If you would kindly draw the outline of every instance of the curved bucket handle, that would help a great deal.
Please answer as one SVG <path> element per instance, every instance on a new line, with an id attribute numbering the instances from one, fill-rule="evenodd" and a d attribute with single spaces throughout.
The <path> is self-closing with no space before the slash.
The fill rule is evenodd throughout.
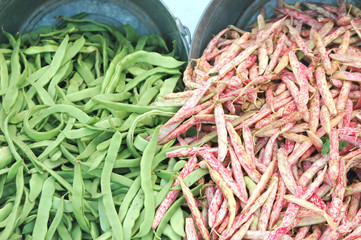
<path id="1" fill-rule="evenodd" d="M 191 33 L 188 27 L 182 24 L 179 18 L 175 18 L 175 21 L 178 29 L 183 39 L 187 53 L 188 54 L 189 54 L 191 43 Z"/>

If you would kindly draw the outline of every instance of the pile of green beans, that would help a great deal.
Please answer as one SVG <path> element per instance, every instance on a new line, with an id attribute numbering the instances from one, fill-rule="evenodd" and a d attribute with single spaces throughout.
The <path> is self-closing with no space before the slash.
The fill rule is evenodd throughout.
<path id="1" fill-rule="evenodd" d="M 175 50 L 169 52 L 166 43 L 160 36 L 153 34 L 139 35 L 129 24 L 119 28 L 87 19 L 81 14 L 72 18 L 60 17 L 59 25 L 42 27 L 29 33 L 12 35 L 4 32 L 9 42 L 0 44 L 0 227 L 0 239 L 141 239 L 155 239 L 166 236 L 172 239 L 181 239 L 183 226 L 176 226 L 186 218 L 180 208 L 185 198 L 180 198 L 173 210 L 168 213 L 168 221 L 163 224 L 163 230 L 156 235 L 151 227 L 156 207 L 162 202 L 172 185 L 175 175 L 184 166 L 185 161 L 168 160 L 165 154 L 171 147 L 173 142 L 157 147 L 158 125 L 164 124 L 180 107 L 152 103 L 161 101 L 163 95 L 184 89 L 180 80 L 184 62 L 175 59 Z M 200 186 L 192 190 L 197 193 Z M 145 139 L 152 135 L 150 141 Z"/>

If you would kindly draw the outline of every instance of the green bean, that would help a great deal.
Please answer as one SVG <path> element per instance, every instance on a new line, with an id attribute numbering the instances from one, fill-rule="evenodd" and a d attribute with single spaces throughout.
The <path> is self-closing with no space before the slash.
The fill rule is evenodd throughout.
<path id="1" fill-rule="evenodd" d="M 58 71 L 53 77 L 49 84 L 48 89 L 49 95 L 53 98 L 55 98 L 56 88 L 55 88 L 63 79 L 67 79 L 68 76 L 72 73 L 73 69 L 73 63 L 72 61 L 68 61 L 67 63 L 60 67 Z"/>
<path id="2" fill-rule="evenodd" d="M 82 129 L 70 130 L 64 131 L 62 132 L 67 139 L 80 139 L 84 137 L 95 136 L 96 136 L 100 133 L 98 131 L 89 129 L 90 128 L 80 128 Z"/>
<path id="3" fill-rule="evenodd" d="M 54 217 L 49 227 L 45 237 L 46 240 L 51 240 L 53 237 L 59 224 L 60 223 L 64 213 L 64 196 L 62 196 L 59 203 L 58 208 Z"/>
<path id="4" fill-rule="evenodd" d="M 137 218 L 139 217 L 141 209 L 143 208 L 144 200 L 144 194 L 142 189 L 140 189 L 131 204 L 127 214 L 125 218 L 123 223 L 124 231 L 124 239 L 128 239 L 130 240 L 132 236 L 132 229 Z"/>
<path id="5" fill-rule="evenodd" d="M 144 193 L 144 207 L 146 212 L 144 222 L 140 225 L 140 229 L 135 237 L 142 237 L 146 235 L 151 229 L 152 225 L 152 221 L 154 217 L 155 213 L 155 200 L 151 178 L 151 172 L 150 170 L 152 165 L 152 161 L 156 153 L 156 148 L 158 140 L 159 128 L 158 126 L 154 132 L 143 154 L 140 165 L 141 173 L 141 188 Z"/>
<path id="6" fill-rule="evenodd" d="M 149 37 L 148 35 L 144 35 L 140 36 L 137 42 L 135 49 L 135 51 L 143 50 Z"/>
<path id="7" fill-rule="evenodd" d="M 14 49 L 13 50 L 11 58 L 11 75 L 9 81 L 9 86 L 4 98 L 3 99 L 3 107 L 5 111 L 5 112 L 9 113 L 11 107 L 15 104 L 18 94 L 17 84 L 18 86 L 18 80 L 20 76 L 20 68 L 21 68 L 19 56 L 21 39 L 20 37 L 15 41 L 11 35 L 6 33 L 7 34 L 3 33 L 8 37 L 12 37 L 8 40 L 12 39 L 13 43 L 12 44 Z"/>
<path id="8" fill-rule="evenodd" d="M 137 231 L 138 231 L 141 224 L 144 220 L 145 216 L 145 213 L 144 208 L 143 209 L 140 213 L 139 217 L 136 220 L 133 226 L 132 231 L 132 235 L 135 235 Z"/>
<path id="9" fill-rule="evenodd" d="M 31 201 L 35 201 L 36 199 L 40 194 L 44 183 L 46 178 L 47 177 L 43 175 L 38 173 L 33 173 L 31 176 L 29 184 L 30 185 L 30 189 L 29 200 Z"/>
<path id="10" fill-rule="evenodd" d="M 145 133 L 141 133 L 137 135 L 134 140 L 134 144 L 133 142 L 135 148 L 142 152 L 144 151 L 148 143 L 148 142 L 145 138 L 147 135 Z"/>
<path id="11" fill-rule="evenodd" d="M 126 143 L 129 150 L 131 154 L 135 157 L 140 157 L 140 155 L 135 149 L 133 143 L 134 132 L 137 125 L 143 118 L 154 115 L 161 116 L 172 116 L 173 114 L 167 112 L 163 112 L 154 110 L 155 111 L 151 111 L 138 116 L 132 122 L 132 124 L 129 129 L 127 134 Z"/>
<path id="12" fill-rule="evenodd" d="M 170 69 L 162 67 L 157 67 L 137 76 L 130 82 L 126 85 L 124 91 L 128 92 L 138 85 L 140 83 L 149 77 L 155 74 L 162 73 L 175 75 L 180 74 L 179 70 L 175 69 Z"/>
<path id="13" fill-rule="evenodd" d="M 26 235 L 25 238 L 25 240 L 33 240 L 33 237 L 30 235 Z M 54 239 L 57 240 L 57 239 L 58 238 Z"/>
<path id="14" fill-rule="evenodd" d="M 170 225 L 172 229 L 174 232 L 182 237 L 185 237 L 184 225 L 185 227 L 184 220 L 183 211 L 180 207 L 174 214 L 171 218 L 170 221 Z"/>
<path id="15" fill-rule="evenodd" d="M 178 109 L 178 107 L 171 107 L 151 106 L 142 106 L 129 104 L 123 103 L 113 102 L 105 100 L 99 99 L 96 95 L 93 99 L 94 101 L 103 105 L 107 108 L 115 110 L 125 111 L 127 112 L 140 113 L 140 114 L 155 110 L 166 112 L 176 112 Z"/>
<path id="16" fill-rule="evenodd" d="M 82 232 L 80 227 L 79 224 L 76 223 L 72 225 L 76 225 L 72 228 L 72 239 L 75 240 L 81 240 L 82 238 Z"/>
<path id="17" fill-rule="evenodd" d="M 88 67 L 82 60 L 82 55 L 79 55 L 77 62 L 77 64 L 75 66 L 79 74 L 80 74 L 87 84 L 89 84 L 95 80 L 95 78 L 91 71 Z"/>
<path id="18" fill-rule="evenodd" d="M 5 229 L 4 229 L 0 235 L 0 239 L 8 239 L 16 227 L 16 221 L 18 213 L 18 210 L 20 206 L 22 197 L 23 196 L 24 186 L 23 166 L 20 166 L 17 173 L 16 178 L 16 194 L 13 208 L 11 213 L 8 218 Z"/>
<path id="19" fill-rule="evenodd" d="M 83 199 L 84 197 L 83 181 L 80 163 L 75 163 L 74 168 L 74 173 L 73 190 L 72 203 L 74 214 L 75 217 L 81 229 L 87 232 L 90 232 L 90 227 L 88 219 L 85 217 L 84 212 L 84 206 L 83 201 L 87 201 Z"/>
<path id="20" fill-rule="evenodd" d="M 0 121 L 1 122 L 3 123 L 2 128 L 4 135 L 8 144 L 8 146 L 10 150 L 16 161 L 24 161 L 18 153 L 13 141 L 10 136 L 8 122 L 10 117 L 14 116 L 15 112 L 13 109 L 5 118 L 3 121 Z M 1 118 L 3 117 L 5 113 L 2 110 L 0 117 Z"/>
<path id="21" fill-rule="evenodd" d="M 152 75 L 145 80 L 143 84 L 141 84 L 140 89 L 139 91 L 141 95 L 145 93 L 146 92 L 148 88 L 152 87 L 156 82 L 161 81 L 161 79 L 167 74 L 163 73 L 158 73 L 153 75 Z"/>
<path id="22" fill-rule="evenodd" d="M 123 68 L 122 70 L 121 64 L 118 64 L 112 77 L 110 81 L 108 86 L 105 89 L 105 93 L 110 93 L 114 92 L 115 89 L 120 92 L 124 90 L 125 86 L 125 74 L 122 73 Z M 119 53 L 125 55 L 126 53 L 125 51 L 124 54 L 122 49 L 122 51 L 123 52 Z M 127 49 L 125 48 L 123 49 L 125 50 Z M 121 86 L 118 86 L 119 85 Z"/>
<path id="23" fill-rule="evenodd" d="M 95 151 L 97 152 L 92 155 L 93 157 L 94 155 L 94 160 L 92 161 L 90 166 L 88 172 L 90 172 L 98 168 L 101 162 L 103 162 L 104 159 L 107 153 L 105 152 L 107 151 Z"/>
<path id="24" fill-rule="evenodd" d="M 140 172 L 140 170 L 136 170 L 136 171 L 131 172 L 123 175 L 126 177 L 131 179 L 135 178 L 134 179 L 139 176 Z"/>
<path id="25" fill-rule="evenodd" d="M 115 161 L 114 168 L 123 168 L 138 167 L 140 163 L 141 158 L 139 157 L 140 158 L 130 159 L 121 158 L 123 159 L 118 159 Z"/>
<path id="26" fill-rule="evenodd" d="M 108 219 L 106 214 L 104 204 L 102 199 L 99 199 L 98 202 L 99 219 L 100 223 L 100 227 L 103 232 L 106 232 L 111 229 L 109 228 L 111 227 Z"/>
<path id="27" fill-rule="evenodd" d="M 2 176 L 0 180 L 0 190 L 1 196 L 5 199 L 10 196 L 14 195 L 16 192 L 16 187 L 14 183 L 12 182 L 8 184 L 5 185 L 6 181 L 6 177 L 4 176 Z"/>
<path id="28" fill-rule="evenodd" d="M 7 89 L 9 85 L 8 70 L 5 60 L 5 59 L 2 53 L 0 53 L 0 85 L 1 89 Z"/>
<path id="29" fill-rule="evenodd" d="M 34 130 L 29 121 L 30 116 L 34 114 L 34 112 L 36 112 L 47 107 L 48 106 L 41 105 L 37 105 L 31 109 L 26 112 L 23 122 L 24 130 L 28 136 L 35 140 L 47 140 L 51 139 L 59 134 L 59 133 L 63 127 L 64 123 L 63 118 L 61 118 L 61 123 L 55 128 L 49 131 L 43 132 L 39 132 Z"/>
<path id="30" fill-rule="evenodd" d="M 156 176 L 157 176 L 163 180 L 167 181 L 168 183 L 174 176 L 174 175 L 173 171 L 163 170 L 158 170 L 156 171 L 155 172 Z"/>
<path id="31" fill-rule="evenodd" d="M 37 213 L 37 217 L 35 222 L 34 229 L 33 237 L 36 239 L 45 239 L 46 234 L 47 230 L 47 224 L 49 217 L 50 211 L 52 204 L 52 200 L 55 190 L 55 180 L 53 177 L 49 177 L 44 183 L 40 199 L 39 206 Z"/>
<path id="32" fill-rule="evenodd" d="M 180 160 L 174 165 L 173 172 L 175 173 L 179 172 L 184 166 L 186 163 L 186 161 L 184 160 Z"/>
<path id="33" fill-rule="evenodd" d="M 127 40 L 132 41 L 130 42 L 135 43 L 138 39 L 138 35 L 134 28 L 130 25 L 128 24 L 127 24 L 123 25 L 123 26 L 126 32 L 126 36 L 125 36 Z"/>
<path id="34" fill-rule="evenodd" d="M 24 50 L 23 53 L 27 55 L 33 55 L 42 53 L 47 52 L 56 52 L 59 46 L 57 45 L 52 45 L 48 44 L 50 45 L 36 46 L 31 46 Z"/>
<path id="35" fill-rule="evenodd" d="M 21 233 L 24 235 L 27 235 L 32 233 L 33 232 L 34 224 L 35 226 L 35 221 L 30 221 L 32 222 L 28 223 L 25 225 L 24 226 Z"/>
<path id="36" fill-rule="evenodd" d="M 149 42 L 150 40 L 149 44 L 154 45 L 160 46 L 161 47 L 167 51 L 168 51 L 168 48 L 163 38 L 162 39 L 159 35 L 155 34 L 149 34 Z"/>
<path id="37" fill-rule="evenodd" d="M 184 181 L 188 187 L 192 186 L 195 183 L 201 178 L 209 173 L 210 172 L 206 169 L 199 168 L 188 174 L 184 179 Z M 176 186 L 171 189 L 172 190 L 181 190 L 180 184 Z"/>
<path id="38" fill-rule="evenodd" d="M 118 215 L 121 222 L 122 221 L 123 221 L 126 215 L 130 205 L 137 193 L 141 186 L 141 178 L 139 177 L 137 177 L 134 181 L 132 185 L 130 187 L 119 209 Z"/>
<path id="39" fill-rule="evenodd" d="M 101 192 L 103 195 L 103 200 L 105 211 L 114 234 L 115 239 L 123 239 L 123 231 L 122 226 L 115 209 L 112 197 L 110 185 L 111 176 L 109 174 L 113 169 L 114 163 L 116 159 L 120 146 L 122 137 L 120 133 L 116 132 L 112 138 L 107 155 L 105 159 L 104 167 L 103 168 L 101 178 Z"/>
<path id="40" fill-rule="evenodd" d="M 55 53 L 53 59 L 50 64 L 50 66 L 44 74 L 40 76 L 36 83 L 36 86 L 40 89 L 47 83 L 48 83 L 51 79 L 57 72 L 60 67 L 65 54 L 69 39 L 69 36 L 66 36 L 61 43 L 58 49 Z M 36 93 L 35 88 L 30 88 L 28 94 L 31 98 Z"/>
<path id="41" fill-rule="evenodd" d="M 109 67 L 106 72 L 105 77 L 102 83 L 102 88 L 101 92 L 103 93 L 107 93 L 105 91 L 108 85 L 112 80 L 112 76 L 113 76 L 116 70 L 116 66 L 118 66 L 121 61 L 125 56 L 127 52 L 127 49 L 123 47 L 122 52 L 121 52 L 116 55 L 110 63 Z M 121 70 L 120 67 L 118 67 L 118 72 Z"/>
<path id="42" fill-rule="evenodd" d="M 91 224 L 91 235 L 92 239 L 94 239 L 98 238 L 99 234 L 99 231 L 97 223 L 93 222 L 89 223 Z"/>
<path id="43" fill-rule="evenodd" d="M 14 163 L 10 168 L 7 175 L 6 181 L 9 182 L 10 182 L 16 177 L 19 167 L 23 165 L 23 162 L 22 161 L 18 161 Z"/>
<path id="44" fill-rule="evenodd" d="M 38 158 L 40 162 L 41 161 L 44 160 L 50 153 L 62 143 L 65 138 L 64 134 L 59 134 L 54 142 L 46 147 L 46 149 L 40 154 Z M 64 127 L 64 131 L 66 131 L 70 130 L 73 126 L 75 122 L 75 118 L 70 118 L 65 128 Z"/>
<path id="45" fill-rule="evenodd" d="M 68 230 L 66 228 L 63 222 L 61 220 L 58 225 L 57 230 L 59 237 L 63 240 L 67 240 L 72 239 L 71 235 L 70 235 Z"/>
<path id="46" fill-rule="evenodd" d="M 11 202 L 7 202 L 5 205 L 4 204 L 0 210 L 0 222 L 4 220 L 9 216 L 12 211 L 13 207 L 13 203 Z"/>
<path id="47" fill-rule="evenodd" d="M 26 220 L 28 216 L 35 206 L 35 202 L 32 202 L 29 198 L 29 191 L 25 186 L 24 188 L 25 198 L 25 202 L 23 203 L 23 207 L 18 218 L 18 220 L 17 224 L 20 225 Z"/>
<path id="48" fill-rule="evenodd" d="M 59 150 L 56 151 L 50 155 L 50 160 L 54 162 L 60 161 L 61 160 L 62 152 Z"/>
<path id="49" fill-rule="evenodd" d="M 0 169 L 1 169 L 7 166 L 12 162 L 13 158 L 13 157 L 10 150 L 8 146 L 4 146 L 0 148 Z"/>
<path id="50" fill-rule="evenodd" d="M 110 231 L 108 231 L 102 234 L 102 235 L 95 239 L 96 240 L 107 240 L 112 238 L 112 232 Z"/>
<path id="51" fill-rule="evenodd" d="M 96 86 L 98 87 L 89 88 L 76 92 L 72 93 L 67 95 L 67 99 L 72 102 L 75 102 L 90 98 L 93 96 L 98 95 L 99 92 L 100 94 L 100 86 Z"/>
<path id="52" fill-rule="evenodd" d="M 161 88 L 160 87 L 159 97 L 157 98 L 162 98 L 162 96 L 163 96 L 174 91 L 175 88 L 178 81 L 179 81 L 180 77 L 179 75 L 174 75 L 176 76 L 172 76 L 172 77 L 165 80 Z"/>
<path id="53" fill-rule="evenodd" d="M 127 70 L 127 74 L 128 73 L 134 76 L 137 76 L 146 72 L 147 70 L 144 69 L 140 67 L 134 66 L 133 67 L 129 67 Z"/>
<path id="54" fill-rule="evenodd" d="M 145 93 L 141 94 L 141 95 L 137 103 L 139 105 L 144 106 L 149 105 L 152 100 L 158 95 L 159 91 L 158 87 L 150 87 Z"/>
<path id="55" fill-rule="evenodd" d="M 168 236 L 170 240 L 180 240 L 181 238 L 181 236 L 176 233 L 172 228 L 171 225 L 167 224 L 164 230 L 164 235 Z M 181 212 L 181 209 L 177 209 L 180 210 Z"/>

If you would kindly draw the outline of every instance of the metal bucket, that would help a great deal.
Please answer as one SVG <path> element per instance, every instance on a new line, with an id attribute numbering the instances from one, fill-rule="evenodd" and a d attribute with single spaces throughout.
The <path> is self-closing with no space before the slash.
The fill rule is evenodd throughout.
<path id="1" fill-rule="evenodd" d="M 191 58 L 196 58 L 200 57 L 204 49 L 213 36 L 223 29 L 232 24 L 242 29 L 257 20 L 257 16 L 261 8 L 265 5 L 266 11 L 266 17 L 271 17 L 273 14 L 273 8 L 276 8 L 277 4 L 277 0 L 241 0 L 243 1 L 235 0 L 213 0 L 203 13 L 197 25 L 189 54 Z M 337 5 L 337 0 L 306 0 L 309 2 Z M 349 2 L 357 6 L 361 6 L 361 0 L 350 0 Z M 287 3 L 294 4 L 301 1 L 299 0 L 286 0 Z"/>
<path id="2" fill-rule="evenodd" d="M 58 16 L 65 16 L 69 17 L 82 12 L 88 13 L 88 18 L 113 25 L 117 27 L 123 24 L 130 24 L 139 34 L 155 33 L 161 35 L 170 45 L 173 40 L 177 40 L 177 53 L 183 61 L 187 59 L 189 48 L 189 43 L 186 38 L 190 36 L 185 27 L 170 12 L 161 1 L 157 0 L 56 0 L 35 0 L 31 1 L 17 0 L 0 0 L 0 24 L 4 30 L 12 33 L 21 32 L 19 33 L 27 32 L 42 26 L 56 24 L 58 20 L 53 17 Z M 0 33 L 0 41 L 4 40 L 4 36 Z"/>

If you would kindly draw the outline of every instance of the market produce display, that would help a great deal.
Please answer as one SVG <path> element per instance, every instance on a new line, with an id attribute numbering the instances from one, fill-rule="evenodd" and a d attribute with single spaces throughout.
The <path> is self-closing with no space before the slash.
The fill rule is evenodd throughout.
<path id="1" fill-rule="evenodd" d="M 151 170 L 157 171 L 169 167 L 165 164 L 151 165 L 154 154 L 169 148 L 169 143 L 158 148 L 156 136 L 148 143 L 144 138 L 159 131 L 158 125 L 162 125 L 177 111 L 178 107 L 162 105 L 163 96 L 184 88 L 181 82 L 181 70 L 185 63 L 175 59 L 175 50 L 168 52 L 168 46 L 160 36 L 154 34 L 140 35 L 129 25 L 119 28 L 84 18 L 86 14 L 80 14 L 72 18 L 61 17 L 59 25 L 40 28 L 28 33 L 14 35 L 4 32 L 9 42 L 0 44 L 0 207 L 0 239 L 65 239 L 135 239 L 153 239 L 152 223 L 155 209 L 165 194 L 164 186 Z M 165 234 L 174 232 L 167 226 Z"/>
<path id="2" fill-rule="evenodd" d="M 84 13 L 71 17 L 59 17 L 59 25 L 42 27 L 28 33 L 12 35 L 4 31 L 7 42 L 0 45 L 0 239 L 120 239 L 299 239 L 361 239 L 361 142 L 360 138 L 361 106 L 361 9 L 340 0 L 337 6 L 304 2 L 292 5 L 279 1 L 272 18 L 265 18 L 266 9 L 262 8 L 256 22 L 247 27 L 248 31 L 230 25 L 212 37 L 201 57 L 189 60 L 188 65 L 177 58 L 175 42 L 171 45 L 155 34 L 140 35 L 128 24 L 118 28 L 86 18 Z"/>
<path id="3" fill-rule="evenodd" d="M 245 31 L 231 25 L 221 31 L 211 39 L 200 58 L 191 59 L 184 73 L 183 81 L 186 87 L 186 91 L 168 94 L 164 102 L 176 101 L 182 103 L 182 107 L 168 122 L 161 126 L 157 135 L 159 145 L 166 144 L 177 138 L 176 146 L 182 147 L 166 152 L 169 161 L 174 158 L 187 161 L 180 173 L 174 174 L 174 169 L 166 170 L 175 180 L 172 189 L 158 207 L 152 224 L 158 237 L 163 232 L 166 224 L 181 210 L 185 216 L 190 213 L 185 222 L 186 239 L 342 239 L 361 239 L 360 181 L 361 177 L 360 125 L 361 87 L 361 51 L 359 47 L 361 38 L 361 9 L 339 0 L 337 6 L 303 2 L 292 6 L 280 0 L 272 18 L 265 18 L 265 7 L 261 10 L 256 23 L 249 26 L 250 31 Z M 195 195 L 191 190 L 203 186 Z M 196 171 L 209 170 L 206 175 Z M 178 202 L 184 197 L 185 206 Z"/>

